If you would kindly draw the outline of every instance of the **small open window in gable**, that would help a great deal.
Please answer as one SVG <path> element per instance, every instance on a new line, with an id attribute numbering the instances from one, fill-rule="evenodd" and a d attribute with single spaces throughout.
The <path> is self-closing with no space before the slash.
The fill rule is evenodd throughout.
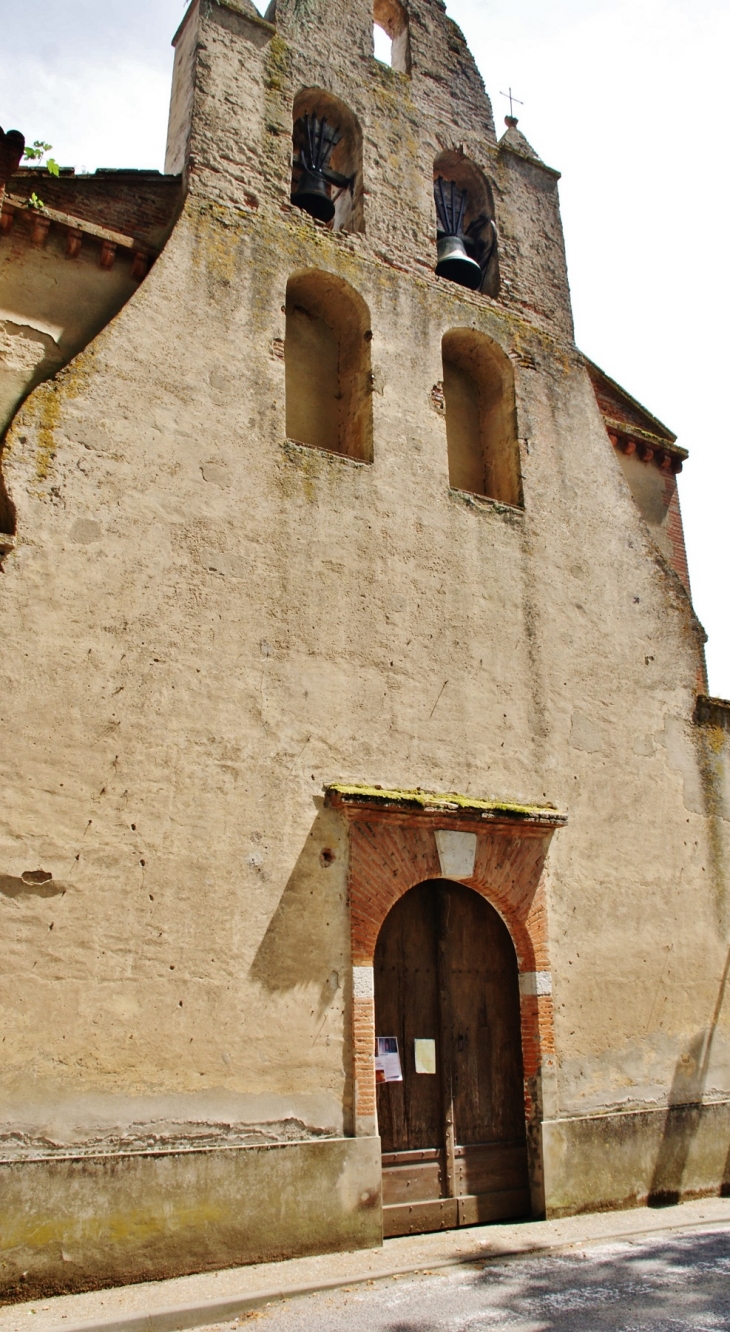
<path id="1" fill-rule="evenodd" d="M 410 73 L 411 63 L 408 17 L 404 6 L 397 0 L 374 0 L 373 10 L 374 26 L 374 53 L 376 58 L 389 65 L 396 71 L 406 74 Z"/>
<path id="2" fill-rule="evenodd" d="M 522 505 L 522 492 L 516 426 L 514 383 L 511 363 L 500 347 L 485 335 L 464 328 L 448 331 L 443 340 L 444 393 L 450 486 L 514 506 Z"/>
<path id="3" fill-rule="evenodd" d="M 331 274 L 309 269 L 291 278 L 287 286 L 285 356 L 286 392 L 286 433 L 290 440 L 371 463 L 373 455 L 370 337 L 370 320 L 368 308 L 358 293 L 343 280 Z"/>

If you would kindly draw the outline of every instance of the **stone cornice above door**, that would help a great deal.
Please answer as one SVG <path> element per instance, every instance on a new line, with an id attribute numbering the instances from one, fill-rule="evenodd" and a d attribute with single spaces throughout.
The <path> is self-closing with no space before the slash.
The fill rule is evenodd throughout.
<path id="1" fill-rule="evenodd" d="M 540 835 L 546 831 L 562 827 L 568 822 L 567 815 L 551 805 L 530 805 L 507 801 L 485 800 L 453 793 L 436 793 L 419 790 L 393 790 L 364 785 L 332 784 L 325 789 L 325 802 L 328 807 L 341 809 L 348 818 L 379 816 L 397 820 L 399 815 L 411 822 L 415 816 L 419 822 L 434 828 L 457 828 L 466 824 L 474 832 L 474 824 L 489 825 L 491 831 L 516 832 L 524 837 L 534 830 Z"/>

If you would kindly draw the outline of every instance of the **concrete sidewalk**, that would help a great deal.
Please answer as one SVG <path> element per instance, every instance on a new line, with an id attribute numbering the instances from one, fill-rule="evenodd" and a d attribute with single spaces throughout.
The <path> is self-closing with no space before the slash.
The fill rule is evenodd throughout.
<path id="1" fill-rule="evenodd" d="M 174 1332 L 221 1322 L 271 1302 L 314 1291 L 342 1287 L 402 1274 L 472 1262 L 511 1259 L 641 1235 L 665 1233 L 699 1227 L 711 1229 L 730 1225 L 730 1199 L 709 1198 L 662 1209 L 642 1209 L 576 1216 L 549 1222 L 525 1222 L 387 1240 L 381 1249 L 289 1260 L 39 1301 L 0 1308 L 0 1332 L 19 1332 L 26 1328 L 39 1332 Z"/>

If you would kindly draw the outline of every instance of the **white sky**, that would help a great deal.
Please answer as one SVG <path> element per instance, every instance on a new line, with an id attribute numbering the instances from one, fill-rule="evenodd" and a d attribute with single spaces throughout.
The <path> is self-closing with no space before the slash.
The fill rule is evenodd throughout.
<path id="1" fill-rule="evenodd" d="M 728 185 L 730 9 L 725 0 L 502 0 L 447 0 L 448 13 L 461 25 L 477 59 L 500 126 L 507 106 L 499 92 L 511 86 L 521 99 L 520 126 L 545 161 L 562 170 L 561 199 L 579 346 L 677 433 L 692 455 L 680 483 L 695 604 L 707 632 L 711 692 L 730 699 L 730 623 L 727 582 L 730 559 L 730 458 L 726 398 L 730 296 L 730 189 Z M 170 40 L 184 10 L 182 0 L 29 0 L 5 9 L 0 54 L 0 124 L 51 142 L 60 163 L 93 170 L 97 165 L 162 167 L 172 58 Z"/>

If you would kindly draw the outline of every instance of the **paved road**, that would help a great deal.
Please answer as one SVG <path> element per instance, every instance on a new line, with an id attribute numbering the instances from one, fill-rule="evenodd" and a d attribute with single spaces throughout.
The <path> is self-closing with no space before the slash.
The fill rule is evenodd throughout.
<path id="1" fill-rule="evenodd" d="M 443 1270 L 293 1299 L 258 1310 L 214 1330 L 248 1327 L 254 1332 L 497 1332 L 641 1332 L 716 1332 L 730 1328 L 730 1229 L 718 1228 L 640 1240 L 590 1246 L 566 1254 Z"/>

